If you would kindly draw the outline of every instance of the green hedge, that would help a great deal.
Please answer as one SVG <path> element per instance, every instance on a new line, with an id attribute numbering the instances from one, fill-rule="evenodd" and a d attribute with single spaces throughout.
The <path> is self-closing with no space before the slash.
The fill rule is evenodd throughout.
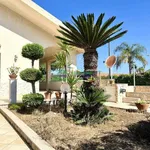
<path id="1" fill-rule="evenodd" d="M 42 94 L 36 93 L 29 93 L 31 94 L 27 94 L 23 95 L 23 96 L 22 100 L 25 105 L 25 106 L 29 107 L 36 108 L 42 104 L 44 99 L 44 96 Z"/>
<path id="2" fill-rule="evenodd" d="M 150 73 L 148 72 L 147 72 L 143 74 L 137 74 L 135 77 L 136 86 L 137 85 L 150 85 Z M 113 78 L 114 78 L 116 83 L 128 83 L 128 85 L 133 85 L 133 81 L 134 83 L 133 79 L 133 75 L 122 75 L 118 76 L 113 76 Z"/>

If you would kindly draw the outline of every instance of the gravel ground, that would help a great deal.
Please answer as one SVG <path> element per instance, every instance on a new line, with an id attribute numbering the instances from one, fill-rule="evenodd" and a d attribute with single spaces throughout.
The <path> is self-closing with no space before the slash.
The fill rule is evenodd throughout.
<path id="1" fill-rule="evenodd" d="M 128 112 L 128 111 L 115 108 L 109 108 L 110 112 L 114 114 L 113 120 L 105 122 L 105 124 L 100 124 L 93 126 L 83 126 L 75 125 L 71 120 L 64 118 L 64 116 L 60 113 L 58 113 L 51 111 L 47 113 L 42 113 L 38 111 L 36 111 L 29 115 L 24 114 L 20 114 L 15 112 L 14 113 L 28 125 L 36 132 L 45 140 L 49 143 L 57 150 L 150 150 L 150 146 L 149 143 L 142 141 L 137 140 L 137 138 L 128 130 L 127 126 L 139 122 L 137 121 L 146 120 L 147 115 L 142 113 L 134 112 Z"/>

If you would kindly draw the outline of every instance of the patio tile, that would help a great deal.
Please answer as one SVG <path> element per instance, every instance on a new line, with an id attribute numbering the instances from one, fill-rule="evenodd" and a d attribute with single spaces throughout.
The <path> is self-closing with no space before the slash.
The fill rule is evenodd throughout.
<path id="1" fill-rule="evenodd" d="M 17 137 L 13 135 L 11 136 L 5 135 L 1 135 L 0 138 L 0 144 L 9 144 L 16 140 L 17 138 Z"/>
<path id="2" fill-rule="evenodd" d="M 25 145 L 11 145 L 13 144 L 7 146 L 2 150 L 31 150 Z"/>
<path id="3" fill-rule="evenodd" d="M 0 114 L 0 150 L 30 150 L 26 144 L 25 142 L 24 144 L 24 142 L 18 134 L 4 117 Z"/>
<path id="4" fill-rule="evenodd" d="M 7 146 L 9 145 L 5 144 L 0 144 L 0 150 L 2 150 Z"/>
<path id="5" fill-rule="evenodd" d="M 0 136 L 9 132 L 7 129 L 4 129 L 0 128 Z"/>
<path id="6" fill-rule="evenodd" d="M 10 144 L 15 145 L 24 145 L 25 144 L 23 140 L 19 138 L 18 138 Z"/>

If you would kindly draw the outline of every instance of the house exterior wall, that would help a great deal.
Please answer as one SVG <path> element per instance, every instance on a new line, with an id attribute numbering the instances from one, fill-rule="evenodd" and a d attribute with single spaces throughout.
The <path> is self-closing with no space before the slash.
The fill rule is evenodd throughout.
<path id="1" fill-rule="evenodd" d="M 77 59 L 76 61 L 76 56 L 77 54 L 75 50 L 72 50 L 70 53 L 69 60 L 68 58 L 69 63 L 73 64 L 74 65 L 78 64 L 76 63 Z"/>
<path id="2" fill-rule="evenodd" d="M 40 44 L 45 48 L 52 46 L 57 43 L 54 43 L 54 36 L 49 34 L 27 20 L 2 5 L 0 5 L 0 41 L 1 49 L 0 47 L 1 59 L 1 63 L 0 73 L 1 71 L 0 78 L 0 99 L 8 99 L 9 97 L 9 80 L 7 68 L 13 65 L 14 55 L 17 55 L 18 57 L 17 65 L 20 67 L 20 71 L 24 70 L 26 68 L 30 68 L 31 66 L 31 61 L 21 56 L 21 52 L 22 46 L 23 46 L 28 43 L 36 43 Z M 26 83 L 26 82 L 20 79 L 19 75 L 18 74 L 17 83 L 18 99 L 21 99 L 22 95 L 31 92 L 31 87 L 30 83 Z M 35 61 L 35 68 L 39 68 L 39 61 Z M 36 88 L 38 93 L 39 87 L 39 83 L 36 83 Z"/>

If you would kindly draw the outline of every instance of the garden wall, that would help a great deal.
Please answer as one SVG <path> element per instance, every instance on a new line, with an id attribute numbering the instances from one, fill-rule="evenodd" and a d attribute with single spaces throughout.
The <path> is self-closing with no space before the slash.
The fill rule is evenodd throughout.
<path id="1" fill-rule="evenodd" d="M 150 93 L 142 93 L 138 92 L 138 93 L 131 92 L 127 92 L 126 95 L 127 97 L 131 97 L 138 98 L 145 100 L 150 100 Z"/>
<path id="2" fill-rule="evenodd" d="M 150 92 L 150 86 L 136 86 L 135 91 L 136 92 L 142 92 L 147 93 L 145 92 Z"/>

